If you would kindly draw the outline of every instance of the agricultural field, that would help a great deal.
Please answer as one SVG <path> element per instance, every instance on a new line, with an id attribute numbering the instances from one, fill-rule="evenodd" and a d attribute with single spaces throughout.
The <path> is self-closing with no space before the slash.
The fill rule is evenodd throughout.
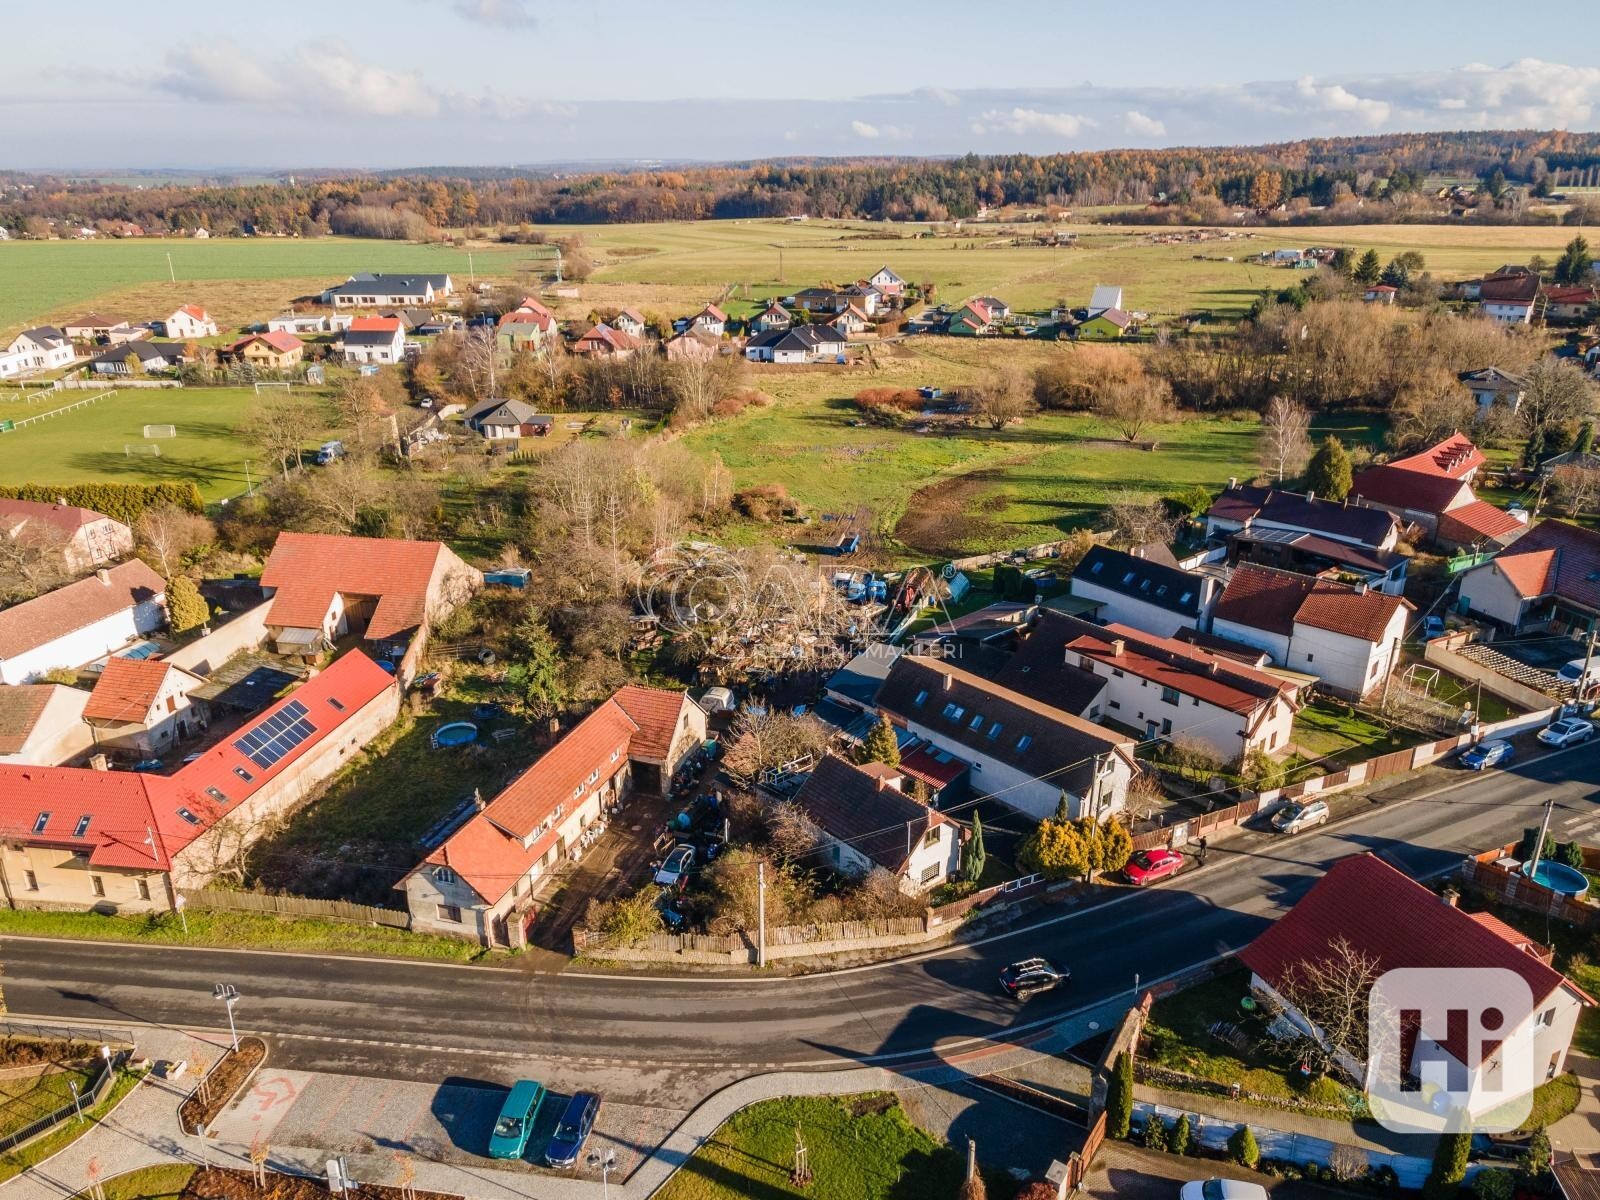
<path id="1" fill-rule="evenodd" d="M 247 489 L 246 463 L 256 483 L 271 466 L 240 432 L 253 404 L 283 397 L 282 389 L 264 390 L 260 397 L 247 388 L 126 389 L 86 406 L 0 434 L 0 478 L 10 483 L 154 482 L 176 480 L 195 482 L 208 503 L 238 495 Z M 0 387 L 0 420 L 24 420 L 98 394 L 94 391 L 32 392 L 21 394 Z M 329 409 L 323 394 L 296 387 L 292 396 L 321 411 Z M 145 437 L 146 426 L 175 425 L 175 437 Z M 330 432 L 334 414 L 326 412 Z"/>

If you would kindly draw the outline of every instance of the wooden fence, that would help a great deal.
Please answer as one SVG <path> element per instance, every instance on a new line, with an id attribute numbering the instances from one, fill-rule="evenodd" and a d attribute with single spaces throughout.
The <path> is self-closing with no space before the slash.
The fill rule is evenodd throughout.
<path id="1" fill-rule="evenodd" d="M 48 1131 L 64 1121 L 75 1119 L 81 1111 L 91 1109 L 101 1102 L 114 1084 L 121 1067 L 126 1060 L 126 1052 L 117 1052 L 109 1060 L 99 1059 L 98 1073 L 76 1102 L 66 1104 L 56 1110 L 21 1127 L 0 1139 L 0 1152 L 7 1152 Z"/>
<path id="2" fill-rule="evenodd" d="M 1484 892 L 1513 907 L 1537 913 L 1586 929 L 1600 923 L 1600 909 L 1543 886 L 1507 867 L 1499 865 L 1497 860 L 1513 855 L 1518 843 L 1510 843 L 1465 859 L 1459 872 L 1465 886 Z M 1597 855 L 1585 847 L 1586 866 Z"/>
<path id="3" fill-rule="evenodd" d="M 179 892 L 186 906 L 217 911 L 243 911 L 288 916 L 305 916 L 406 929 L 410 927 L 410 917 L 407 911 L 362 905 L 349 902 L 217 889 L 198 889 Z"/>

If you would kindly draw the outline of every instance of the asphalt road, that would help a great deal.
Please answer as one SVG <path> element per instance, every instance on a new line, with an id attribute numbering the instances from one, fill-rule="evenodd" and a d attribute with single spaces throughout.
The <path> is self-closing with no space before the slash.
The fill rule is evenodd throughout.
<path id="1" fill-rule="evenodd" d="M 1291 839 L 1250 832 L 1213 847 L 1207 868 L 1189 870 L 1170 883 L 1079 912 L 1056 914 L 991 939 L 850 972 L 795 978 L 747 980 L 546 975 L 512 969 L 10 938 L 4 945 L 6 999 L 13 1014 L 214 1028 L 225 1023 L 211 984 L 224 979 L 239 989 L 238 1026 L 274 1036 L 276 1063 L 286 1067 L 438 1079 L 475 1054 L 737 1075 L 777 1065 L 823 1068 L 867 1062 L 908 1063 L 974 1038 L 1010 1041 L 1063 1015 L 1132 991 L 1136 972 L 1147 983 L 1242 947 L 1297 899 L 1334 859 L 1369 850 L 1416 876 L 1451 870 L 1464 854 L 1519 835 L 1553 794 L 1558 804 L 1552 829 L 1565 836 L 1600 832 L 1600 749 L 1587 746 L 1465 781 L 1431 797 L 1367 805 L 1331 825 Z M 996 994 L 994 976 L 1006 962 L 1039 953 L 1072 967 L 1073 985 L 1019 1007 Z"/>

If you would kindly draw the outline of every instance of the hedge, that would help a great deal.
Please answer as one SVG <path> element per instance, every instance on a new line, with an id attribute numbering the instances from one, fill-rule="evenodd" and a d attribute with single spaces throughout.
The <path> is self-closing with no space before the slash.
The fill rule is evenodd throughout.
<path id="1" fill-rule="evenodd" d="M 146 509 L 170 504 L 197 514 L 204 511 L 202 498 L 198 486 L 191 482 L 161 482 L 157 483 L 96 483 L 69 485 L 25 484 L 0 486 L 0 498 L 50 503 L 64 500 L 66 504 L 96 511 L 131 527 Z"/>

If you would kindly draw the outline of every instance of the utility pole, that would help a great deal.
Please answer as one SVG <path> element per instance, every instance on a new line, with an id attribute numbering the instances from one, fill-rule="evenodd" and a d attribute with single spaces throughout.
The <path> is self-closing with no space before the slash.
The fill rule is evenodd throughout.
<path id="1" fill-rule="evenodd" d="M 1538 837 L 1533 848 L 1533 854 L 1526 875 L 1529 879 L 1535 879 L 1552 816 L 1555 796 L 1551 795 L 1546 801 L 1545 812 Z"/>
<path id="2" fill-rule="evenodd" d="M 475 272 L 473 262 L 473 256 L 471 252 L 468 253 L 469 263 L 469 283 L 475 288 Z"/>
<path id="3" fill-rule="evenodd" d="M 1583 670 L 1577 686 L 1576 700 L 1582 701 L 1590 685 L 1590 670 L 1594 655 L 1597 637 L 1600 633 L 1596 626 L 1592 625 L 1587 639 Z"/>
<path id="4" fill-rule="evenodd" d="M 766 921 L 765 914 L 765 897 L 766 891 L 764 867 L 764 862 L 758 862 L 758 941 L 757 946 L 758 958 L 757 967 L 764 967 L 766 963 L 765 930 Z"/>

